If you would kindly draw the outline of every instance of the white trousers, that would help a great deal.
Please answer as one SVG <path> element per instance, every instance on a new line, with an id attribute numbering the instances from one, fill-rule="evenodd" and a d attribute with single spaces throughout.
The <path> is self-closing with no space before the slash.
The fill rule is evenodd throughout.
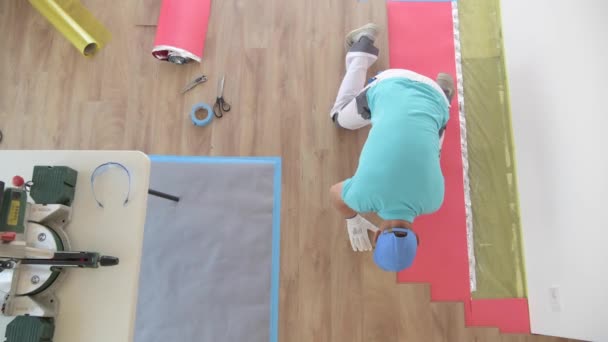
<path id="1" fill-rule="evenodd" d="M 380 73 L 366 86 L 367 75 L 368 69 L 377 61 L 377 56 L 363 52 L 349 52 L 346 56 L 346 73 L 340 86 L 335 103 L 330 113 L 331 118 L 342 128 L 353 130 L 361 128 L 371 123 L 371 118 L 368 113 L 362 112 L 362 98 L 358 103 L 357 98 L 361 95 L 365 96 L 366 91 L 384 79 L 393 78 L 404 78 L 430 85 L 442 95 L 449 107 L 448 100 L 440 86 L 432 79 L 409 70 L 399 69 L 390 69 Z"/>

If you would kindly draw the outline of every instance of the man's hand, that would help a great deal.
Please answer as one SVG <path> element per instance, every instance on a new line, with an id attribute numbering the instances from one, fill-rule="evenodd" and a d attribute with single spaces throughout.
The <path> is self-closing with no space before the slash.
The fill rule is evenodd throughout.
<path id="1" fill-rule="evenodd" d="M 347 228 L 350 240 L 351 246 L 354 251 L 371 251 L 372 247 L 367 231 L 370 230 L 375 232 L 379 229 L 364 218 L 359 215 L 357 215 L 351 219 L 347 219 Z"/>

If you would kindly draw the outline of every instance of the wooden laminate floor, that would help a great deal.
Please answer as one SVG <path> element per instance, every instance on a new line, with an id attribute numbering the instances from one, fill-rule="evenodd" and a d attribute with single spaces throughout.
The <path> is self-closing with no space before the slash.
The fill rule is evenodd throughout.
<path id="1" fill-rule="evenodd" d="M 337 130 L 327 116 L 344 70 L 343 35 L 351 29 L 369 21 L 386 25 L 385 0 L 228 0 L 214 1 L 203 63 L 178 66 L 157 61 L 150 55 L 156 27 L 135 25 L 145 14 L 137 1 L 82 0 L 113 35 L 112 41 L 94 58 L 84 58 L 24 0 L 1 0 L 0 7 L 0 128 L 5 134 L 0 149 L 131 149 L 153 154 L 200 155 L 280 155 L 284 162 L 280 294 L 280 342 L 315 341 L 527 341 L 558 341 L 554 338 L 523 336 L 502 336 L 494 329 L 465 329 L 462 303 L 430 303 L 428 286 L 424 285 L 397 285 L 393 274 L 383 273 L 374 266 L 369 254 L 355 254 L 350 249 L 343 221 L 329 206 L 328 187 L 352 174 L 368 131 L 349 132 Z M 232 111 L 206 128 L 194 127 L 188 117 L 190 107 L 201 100 L 210 103 L 214 100 L 217 79 L 224 72 L 226 76 L 225 98 L 232 104 Z M 209 76 L 210 81 L 183 96 L 178 91 L 201 72 Z M 382 54 L 373 72 L 388 67 L 387 40 L 384 34 L 378 42 Z"/>

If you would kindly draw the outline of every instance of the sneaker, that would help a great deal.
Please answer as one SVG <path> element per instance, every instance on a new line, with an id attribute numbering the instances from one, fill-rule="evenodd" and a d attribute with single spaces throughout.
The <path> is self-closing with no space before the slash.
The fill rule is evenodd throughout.
<path id="1" fill-rule="evenodd" d="M 447 98 L 449 103 L 451 103 L 455 90 L 454 80 L 453 80 L 452 76 L 446 73 L 439 73 L 437 76 L 436 81 L 439 86 L 440 86 Z"/>
<path id="2" fill-rule="evenodd" d="M 362 37 L 367 37 L 373 42 L 376 38 L 379 32 L 379 28 L 377 24 L 369 23 L 365 25 L 352 31 L 346 36 L 345 40 L 345 44 L 347 48 L 349 48 Z"/>

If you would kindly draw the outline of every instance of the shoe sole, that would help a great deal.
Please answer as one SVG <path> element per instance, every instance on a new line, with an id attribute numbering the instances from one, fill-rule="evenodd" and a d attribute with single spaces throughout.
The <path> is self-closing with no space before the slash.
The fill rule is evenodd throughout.
<path id="1" fill-rule="evenodd" d="M 455 86 L 453 77 L 450 75 L 446 73 L 439 73 L 437 76 L 436 80 L 437 84 L 441 87 L 444 92 L 449 91 L 449 94 L 445 94 L 450 102 L 454 95 L 455 90 Z"/>
<path id="2" fill-rule="evenodd" d="M 370 30 L 374 32 L 374 37 L 376 37 L 379 31 L 379 26 L 373 23 L 369 23 L 352 31 L 347 34 L 345 38 L 345 46 L 346 48 L 350 48 L 354 43 L 353 38 L 360 33 L 364 31 Z"/>

